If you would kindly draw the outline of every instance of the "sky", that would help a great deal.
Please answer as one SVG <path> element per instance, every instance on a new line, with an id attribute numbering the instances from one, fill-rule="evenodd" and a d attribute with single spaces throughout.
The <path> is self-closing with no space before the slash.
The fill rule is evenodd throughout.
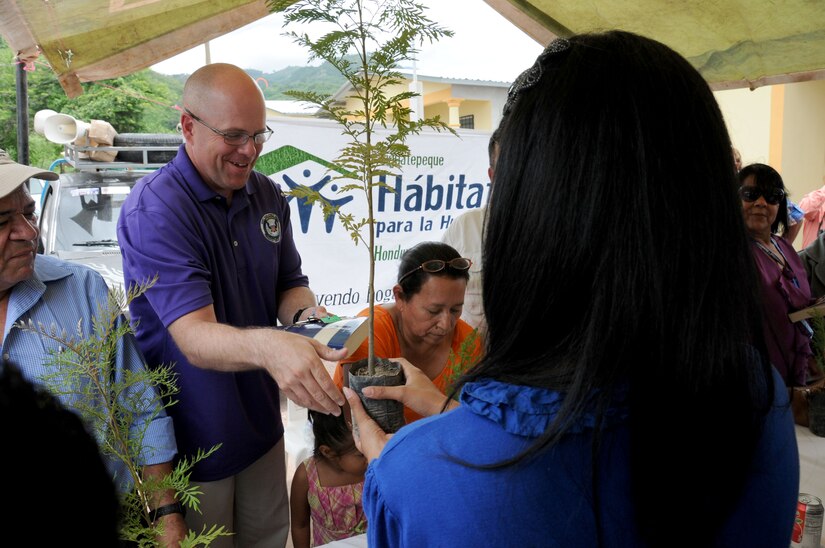
<path id="1" fill-rule="evenodd" d="M 427 7 L 426 15 L 432 20 L 453 31 L 455 35 L 430 45 L 425 43 L 418 56 L 417 69 L 419 75 L 511 82 L 533 62 L 543 47 L 499 14 L 482 0 L 418 0 Z M 279 14 L 273 14 L 209 42 L 211 61 L 232 63 L 242 67 L 272 72 L 291 66 L 309 66 L 306 51 L 284 36 L 283 19 Z M 206 63 L 205 46 L 199 46 L 151 67 L 156 71 L 166 74 L 190 73 Z"/>

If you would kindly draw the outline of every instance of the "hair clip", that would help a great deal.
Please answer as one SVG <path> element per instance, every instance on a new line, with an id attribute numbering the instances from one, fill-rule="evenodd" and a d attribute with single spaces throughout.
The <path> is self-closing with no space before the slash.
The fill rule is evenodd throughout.
<path id="1" fill-rule="evenodd" d="M 534 86 L 541 78 L 543 74 L 543 64 L 549 56 L 563 52 L 570 48 L 570 43 L 567 39 L 561 38 L 557 38 L 550 43 L 542 52 L 531 67 L 520 74 L 510 87 L 508 91 L 508 97 L 503 109 L 503 115 L 506 116 L 510 111 L 522 92 Z"/>

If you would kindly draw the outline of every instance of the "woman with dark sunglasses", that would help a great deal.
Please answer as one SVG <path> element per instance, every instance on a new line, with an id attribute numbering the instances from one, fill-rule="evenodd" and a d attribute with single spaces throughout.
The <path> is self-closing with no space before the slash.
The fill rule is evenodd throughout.
<path id="1" fill-rule="evenodd" d="M 393 289 L 395 302 L 375 306 L 375 356 L 381 358 L 404 358 L 420 369 L 442 394 L 446 391 L 450 374 L 449 365 L 462 356 L 462 348 L 466 340 L 469 347 L 468 361 L 474 363 L 480 358 L 481 344 L 472 327 L 460 318 L 472 260 L 461 257 L 453 247 L 441 242 L 422 242 L 406 251 L 400 261 L 397 282 Z M 364 342 L 349 358 L 338 363 L 334 375 L 334 381 L 341 388 L 349 365 L 368 356 L 368 340 Z M 411 407 L 405 407 L 405 419 L 408 424 L 422 417 Z M 443 405 L 444 400 L 440 399 L 435 406 Z M 367 308 L 358 315 L 368 315 Z"/>
<path id="2" fill-rule="evenodd" d="M 788 202 L 786 190 L 781 175 L 774 169 L 766 164 L 755 163 L 747 166 L 738 172 L 740 185 L 739 192 L 745 224 L 751 239 L 751 249 L 759 274 L 762 306 L 762 326 L 769 359 L 779 372 L 788 387 L 805 386 L 810 372 L 815 371 L 811 346 L 811 328 L 807 321 L 791 322 L 787 315 L 813 303 L 807 275 L 801 260 L 794 249 L 781 235 L 788 228 Z"/>

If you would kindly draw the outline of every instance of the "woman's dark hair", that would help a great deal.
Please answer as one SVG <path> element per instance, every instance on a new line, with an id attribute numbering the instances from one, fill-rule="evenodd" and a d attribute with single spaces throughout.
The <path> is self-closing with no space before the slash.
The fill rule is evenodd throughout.
<path id="1" fill-rule="evenodd" d="M 602 436 L 598 427 L 616 392 L 627 387 L 632 490 L 639 531 L 654 546 L 673 539 L 673 519 L 692 525 L 679 531 L 679 545 L 709 546 L 740 498 L 763 419 L 772 401 L 773 388 L 769 362 L 749 349 L 761 333 L 756 276 L 731 163 L 731 145 L 722 115 L 707 82 L 683 57 L 661 43 L 624 31 L 574 36 L 545 50 L 531 73 L 513 84 L 496 173 L 495 199 L 489 203 L 485 244 L 483 299 L 488 328 L 485 358 L 461 379 L 464 383 L 485 377 L 509 383 L 561 390 L 566 395 L 556 420 L 528 450 L 501 465 L 516 463 L 556 443 L 575 422 L 594 410 L 598 421 L 592 444 L 593 507 L 599 509 L 598 458 Z M 662 479 L 667 477 L 667 504 L 655 503 L 664 496 Z"/>
<path id="2" fill-rule="evenodd" d="M 314 456 L 317 458 L 324 458 L 320 450 L 321 445 L 325 445 L 338 454 L 344 453 L 355 446 L 352 433 L 345 420 L 343 411 L 339 416 L 308 410 L 308 417 L 311 423 L 314 436 Z"/>
<path id="3" fill-rule="evenodd" d="M 738 173 L 738 178 L 741 186 L 749 176 L 753 176 L 753 185 L 763 189 L 780 189 L 785 192 L 785 196 L 779 203 L 779 207 L 775 221 L 771 226 L 771 234 L 785 233 L 789 225 L 788 218 L 788 208 L 787 191 L 781 176 L 775 169 L 768 165 L 759 163 L 753 163 L 742 168 Z"/>
<path id="4" fill-rule="evenodd" d="M 435 273 L 429 273 L 419 268 L 424 263 L 431 260 L 439 260 L 448 261 L 460 257 L 459 252 L 445 242 L 422 242 L 407 250 L 401 258 L 398 273 L 398 280 L 406 300 L 418 293 L 423 285 L 430 276 L 439 276 L 454 279 L 462 279 L 469 280 L 469 270 L 459 270 L 448 266 L 442 271 Z"/>

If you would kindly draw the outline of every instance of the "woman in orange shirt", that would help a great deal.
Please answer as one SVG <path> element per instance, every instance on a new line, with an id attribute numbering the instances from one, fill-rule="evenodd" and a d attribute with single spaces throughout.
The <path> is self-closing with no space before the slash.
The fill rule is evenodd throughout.
<path id="1" fill-rule="evenodd" d="M 463 354 L 462 345 L 468 340 L 470 363 L 477 362 L 481 354 L 481 343 L 471 326 L 460 319 L 471 261 L 461 257 L 455 249 L 441 242 L 423 242 L 406 251 L 401 260 L 397 282 L 393 289 L 395 302 L 375 306 L 374 328 L 375 336 L 375 356 L 381 358 L 403 357 L 420 369 L 442 393 L 446 392 L 450 367 Z M 368 357 L 368 341 L 365 341 L 349 358 L 340 362 L 335 370 L 334 381 L 341 388 L 350 364 Z M 409 408 L 405 408 L 405 420 L 409 423 L 422 417 Z M 366 317 L 368 308 L 358 314 Z"/>

